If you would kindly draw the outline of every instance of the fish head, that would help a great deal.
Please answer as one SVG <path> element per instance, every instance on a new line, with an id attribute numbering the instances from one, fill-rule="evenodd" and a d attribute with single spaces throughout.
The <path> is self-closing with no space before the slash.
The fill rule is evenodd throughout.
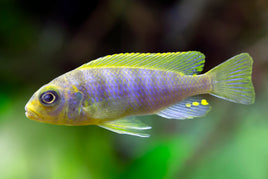
<path id="1" fill-rule="evenodd" d="M 61 91 L 59 87 L 51 85 L 46 85 L 42 87 L 37 91 L 36 91 L 27 103 L 25 107 L 25 115 L 30 119 L 42 122 L 51 123 L 56 123 L 57 120 L 61 114 L 64 106 L 64 101 L 63 103 L 64 97 L 63 92 Z"/>
<path id="2" fill-rule="evenodd" d="M 67 90 L 56 85 L 52 85 L 48 84 L 42 87 L 37 91 L 36 91 L 27 103 L 25 107 L 25 115 L 30 119 L 42 122 L 50 123 L 55 124 L 59 124 L 64 121 L 65 117 L 65 111 L 64 113 L 66 107 L 65 100 L 65 91 Z"/>
<path id="3" fill-rule="evenodd" d="M 30 119 L 41 122 L 60 125 L 79 125 L 80 120 L 82 111 L 83 93 L 78 90 L 74 85 L 59 85 L 50 83 L 37 90 L 33 95 L 27 103 L 25 107 L 25 115 Z"/>

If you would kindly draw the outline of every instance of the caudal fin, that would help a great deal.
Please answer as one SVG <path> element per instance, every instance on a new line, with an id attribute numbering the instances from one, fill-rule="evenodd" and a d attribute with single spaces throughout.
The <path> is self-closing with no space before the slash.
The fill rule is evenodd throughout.
<path id="1" fill-rule="evenodd" d="M 255 99 L 255 94 L 254 89 L 251 78 L 253 61 L 251 57 L 248 53 L 242 53 L 238 55 L 231 58 L 225 62 L 219 65 L 207 72 L 208 75 L 211 75 L 212 79 L 213 89 L 210 94 L 215 96 L 232 102 L 244 104 L 250 104 L 254 103 Z"/>

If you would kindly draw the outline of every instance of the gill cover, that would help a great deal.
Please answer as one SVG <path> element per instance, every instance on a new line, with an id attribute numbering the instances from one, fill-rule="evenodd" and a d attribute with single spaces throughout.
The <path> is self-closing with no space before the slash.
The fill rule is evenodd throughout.
<path id="1" fill-rule="evenodd" d="M 79 91 L 72 93 L 69 95 L 68 96 L 68 107 L 67 114 L 69 119 L 73 119 L 73 120 L 79 116 L 81 114 L 82 108 L 83 94 Z"/>

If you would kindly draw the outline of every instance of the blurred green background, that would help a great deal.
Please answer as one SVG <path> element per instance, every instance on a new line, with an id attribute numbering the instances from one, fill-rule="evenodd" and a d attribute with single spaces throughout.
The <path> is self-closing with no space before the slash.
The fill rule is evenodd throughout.
<path id="1" fill-rule="evenodd" d="M 86 178 L 101 179 L 120 178 L 118 179 L 135 178 L 173 179 L 171 178 L 198 179 L 208 178 L 219 179 L 231 178 L 238 179 L 268 179 L 268 101 L 268 71 L 268 0 L 172 0 L 152 1 L 132 0 L 128 1 L 118 0 L 87 1 L 55 0 L 40 1 L 20 0 L 0 0 L 0 165 L 0 179 L 82 179 Z M 95 126 L 71 127 L 51 125 L 37 122 L 27 119 L 24 114 L 24 106 L 34 92 L 42 85 L 56 77 L 95 58 L 109 54 L 124 52 L 153 52 L 182 51 L 197 50 L 206 54 L 205 71 L 233 56 L 241 52 L 249 52 L 254 59 L 253 80 L 256 92 L 256 101 L 254 105 L 248 106 L 230 103 L 213 97 L 208 97 L 212 107 L 211 112 L 205 117 L 185 121 L 169 120 L 156 116 L 145 116 L 143 121 L 153 126 L 150 139 L 116 134 Z"/>

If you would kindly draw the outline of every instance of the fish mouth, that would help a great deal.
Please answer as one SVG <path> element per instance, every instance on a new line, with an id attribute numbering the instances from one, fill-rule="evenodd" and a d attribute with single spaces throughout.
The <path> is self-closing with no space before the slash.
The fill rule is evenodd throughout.
<path id="1" fill-rule="evenodd" d="M 41 119 L 39 115 L 31 109 L 26 107 L 25 110 L 26 112 L 25 113 L 26 117 L 32 120 L 40 120 Z"/>

